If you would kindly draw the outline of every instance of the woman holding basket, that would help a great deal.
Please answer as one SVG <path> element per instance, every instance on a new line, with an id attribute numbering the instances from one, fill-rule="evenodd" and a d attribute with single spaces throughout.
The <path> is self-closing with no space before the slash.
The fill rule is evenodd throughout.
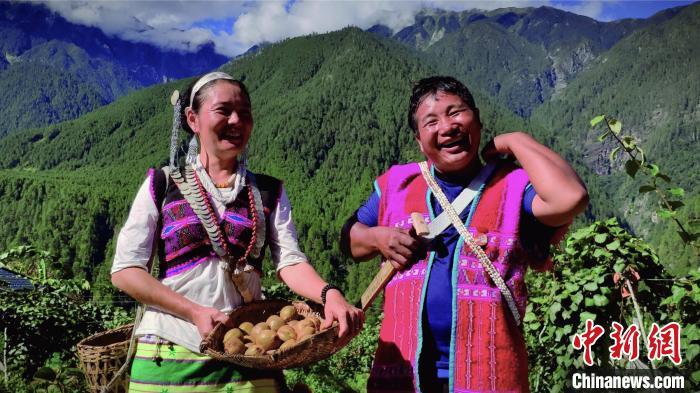
<path id="1" fill-rule="evenodd" d="M 114 285 L 148 306 L 136 331 L 139 338 L 128 391 L 257 391 L 278 391 L 284 388 L 280 373 L 246 369 L 217 361 L 198 353 L 201 340 L 207 336 L 218 322 L 229 324 L 228 313 L 241 304 L 261 298 L 261 272 L 264 249 L 269 246 L 278 277 L 296 293 L 324 305 L 325 327 L 338 320 L 340 340 L 347 340 L 359 332 L 365 319 L 362 311 L 348 304 L 340 291 L 322 280 L 299 249 L 289 201 L 281 181 L 266 175 L 254 174 L 247 170 L 243 156 L 254 126 L 250 97 L 243 83 L 222 72 L 213 72 L 198 79 L 177 102 L 172 141 L 177 141 L 178 123 L 194 136 L 185 167 L 175 167 L 175 147 L 171 148 L 171 167 L 160 170 L 150 170 L 134 201 L 128 218 L 118 237 L 117 248 L 111 272 Z M 158 278 L 154 277 L 147 270 L 154 250 L 158 250 L 160 262 Z M 201 148 L 197 155 L 197 140 Z"/>

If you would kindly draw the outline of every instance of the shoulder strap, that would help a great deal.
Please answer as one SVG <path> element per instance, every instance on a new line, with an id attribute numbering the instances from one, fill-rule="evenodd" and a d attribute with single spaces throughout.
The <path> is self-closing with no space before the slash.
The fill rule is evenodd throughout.
<path id="1" fill-rule="evenodd" d="M 155 203 L 160 213 L 164 204 L 167 191 L 169 184 L 169 168 L 165 167 L 160 169 L 155 169 L 153 172 L 153 178 L 152 182 L 155 199 Z"/>
<path id="2" fill-rule="evenodd" d="M 155 169 L 151 172 L 153 177 L 152 183 L 155 199 L 155 203 L 159 213 L 158 221 L 153 241 L 151 256 L 150 260 L 148 264 L 150 275 L 158 276 L 159 266 L 159 256 L 158 237 L 162 229 L 162 211 L 169 182 L 169 168 L 165 167 L 160 169 Z M 136 346 L 136 331 L 142 319 L 146 306 L 143 304 L 139 303 L 136 313 L 128 344 L 126 360 L 109 381 L 105 385 L 100 388 L 100 393 L 108 393 L 123 374 L 129 369 L 134 358 L 134 354 Z"/>
<path id="3" fill-rule="evenodd" d="M 420 163 L 421 172 L 423 176 L 445 212 L 447 212 L 451 221 L 470 249 L 478 258 L 482 266 L 499 289 L 513 315 L 516 325 L 521 325 L 521 318 L 512 294 L 497 270 L 481 248 L 475 241 L 467 229 L 457 213 L 433 177 L 428 168 L 427 162 L 424 161 Z"/>

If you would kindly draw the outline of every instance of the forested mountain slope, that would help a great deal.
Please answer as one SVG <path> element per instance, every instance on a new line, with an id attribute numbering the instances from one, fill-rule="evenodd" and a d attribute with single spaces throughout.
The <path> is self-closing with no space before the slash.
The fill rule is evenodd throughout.
<path id="1" fill-rule="evenodd" d="M 372 265 L 344 267 L 345 259 L 340 256 L 336 243 L 341 224 L 370 193 L 372 180 L 391 164 L 418 157 L 418 150 L 406 122 L 406 113 L 411 82 L 435 72 L 419 60 L 413 51 L 395 42 L 352 28 L 337 32 L 291 39 L 266 47 L 257 53 L 237 59 L 222 68 L 245 81 L 251 91 L 255 123 L 250 155 L 252 168 L 284 179 L 291 199 L 303 249 L 324 275 L 339 280 L 348 275 L 348 286 L 359 292 L 367 283 Z M 110 240 L 125 217 L 129 203 L 148 166 L 167 161 L 171 112 L 168 101 L 173 88 L 183 88 L 187 80 L 157 86 L 139 91 L 75 120 L 19 133 L 0 140 L 3 193 L 0 200 L 7 210 L 2 214 L 15 220 L 14 225 L 2 229 L 0 248 L 30 240 L 60 255 L 66 274 L 91 275 L 111 253 L 100 249 L 101 245 L 111 245 Z M 476 91 L 488 136 L 495 130 L 523 128 L 523 121 Z M 89 195 L 102 195 L 89 204 L 72 202 L 87 200 Z M 52 216 L 58 210 L 61 218 Z"/>
<path id="2" fill-rule="evenodd" d="M 526 117 L 537 107 L 561 90 L 582 71 L 588 68 L 596 57 L 610 48 L 622 38 L 643 27 L 663 22 L 673 17 L 680 9 L 672 9 L 661 12 L 649 19 L 627 19 L 610 22 L 600 22 L 590 18 L 550 7 L 533 8 L 506 8 L 489 11 L 476 10 L 457 12 L 430 10 L 417 15 L 414 24 L 405 28 L 393 35 L 394 39 L 423 51 L 426 60 L 434 62 L 438 68 L 462 78 L 472 86 L 479 87 L 493 96 L 516 113 Z M 372 30 L 387 35 L 386 31 L 376 27 Z"/>
<path id="3" fill-rule="evenodd" d="M 203 46 L 193 53 L 183 53 L 172 50 L 165 50 L 149 44 L 131 42 L 108 36 L 98 29 L 71 23 L 41 4 L 0 2 L 0 115 L 5 120 L 0 128 L 0 137 L 17 130 L 73 119 L 136 89 L 165 81 L 203 73 L 224 64 L 227 58 L 214 52 L 212 44 Z"/>
<path id="4" fill-rule="evenodd" d="M 700 212 L 698 197 L 700 174 L 697 166 L 698 142 L 700 135 L 700 50 L 696 44 L 700 39 L 700 3 L 683 8 L 673 19 L 637 31 L 621 41 L 594 61 L 588 70 L 582 73 L 560 94 L 535 111 L 532 120 L 550 133 L 544 139 L 561 149 L 576 148 L 584 158 L 587 167 L 593 171 L 593 209 L 599 215 L 615 214 L 624 217 L 634 229 L 643 234 L 648 234 L 654 244 L 667 243 L 661 249 L 662 255 L 672 263 L 693 260 L 689 250 L 683 251 L 672 245 L 676 239 L 675 229 L 656 218 L 654 200 L 650 194 L 632 199 L 641 183 L 627 179 L 621 166 L 622 161 L 610 162 L 608 156 L 614 145 L 600 143 L 587 122 L 595 115 L 605 113 L 621 120 L 625 131 L 640 140 L 648 159 L 672 177 L 673 184 L 685 188 L 691 206 L 686 214 L 697 217 Z M 568 138 L 560 137 L 564 131 Z"/>

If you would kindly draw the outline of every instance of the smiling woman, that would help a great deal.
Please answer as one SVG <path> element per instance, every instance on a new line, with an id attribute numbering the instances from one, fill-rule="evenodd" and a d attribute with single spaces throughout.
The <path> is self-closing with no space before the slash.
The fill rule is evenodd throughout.
<path id="1" fill-rule="evenodd" d="M 366 260 L 378 255 L 399 271 L 387 285 L 384 294 L 384 317 L 367 391 L 383 392 L 442 391 L 528 392 L 527 353 L 520 327 L 527 300 L 524 278 L 528 266 L 540 268 L 546 266 L 549 244 L 558 240 L 574 217 L 585 208 L 587 201 L 586 189 L 574 171 L 561 157 L 522 132 L 500 134 L 481 153 L 488 165 L 483 166 L 478 156 L 481 128 L 478 109 L 470 92 L 462 83 L 451 77 L 436 76 L 423 79 L 415 85 L 409 103 L 408 120 L 426 162 L 393 166 L 375 180 L 375 190 L 343 228 L 341 243 L 344 251 L 357 260 Z M 444 209 L 452 221 L 429 242 L 410 230 L 415 212 L 433 224 L 437 222 Z M 518 169 L 512 162 L 500 162 L 498 155 L 512 155 L 523 167 Z"/>
<path id="2" fill-rule="evenodd" d="M 261 278 L 264 249 L 269 246 L 277 274 L 294 292 L 324 305 L 325 318 L 323 328 L 338 320 L 340 338 L 347 340 L 357 334 L 362 326 L 364 317 L 361 311 L 347 303 L 341 292 L 325 282 L 316 272 L 299 249 L 289 201 L 281 181 L 262 174 L 254 174 L 246 169 L 244 153 L 253 129 L 253 120 L 250 97 L 244 84 L 225 73 L 215 72 L 198 79 L 179 100 L 187 102 L 178 114 L 184 129 L 194 135 L 187 164 L 182 168 L 171 155 L 171 167 L 151 171 L 136 197 L 126 223 L 120 232 L 111 273 L 114 285 L 148 306 L 136 333 L 139 337 L 131 373 L 130 391 L 158 391 L 175 388 L 190 392 L 195 385 L 198 392 L 238 391 L 274 392 L 285 389 L 282 373 L 248 369 L 217 361 L 200 353 L 200 343 L 218 323 L 231 324 L 228 313 L 242 304 L 261 299 Z M 159 275 L 155 279 L 147 271 L 154 249 L 158 249 Z M 178 142 L 175 124 L 173 141 Z M 196 152 L 198 143 L 202 151 Z"/>

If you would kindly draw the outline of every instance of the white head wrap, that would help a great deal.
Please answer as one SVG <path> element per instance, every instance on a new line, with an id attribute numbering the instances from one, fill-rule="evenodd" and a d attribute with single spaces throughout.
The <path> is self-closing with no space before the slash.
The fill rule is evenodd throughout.
<path id="1" fill-rule="evenodd" d="M 216 72 L 212 72 L 207 74 L 203 76 L 197 81 L 193 87 L 189 100 L 189 106 L 191 107 L 193 103 L 194 97 L 199 90 L 206 84 L 212 81 L 221 79 L 232 80 L 236 80 L 228 74 L 223 72 Z"/>

